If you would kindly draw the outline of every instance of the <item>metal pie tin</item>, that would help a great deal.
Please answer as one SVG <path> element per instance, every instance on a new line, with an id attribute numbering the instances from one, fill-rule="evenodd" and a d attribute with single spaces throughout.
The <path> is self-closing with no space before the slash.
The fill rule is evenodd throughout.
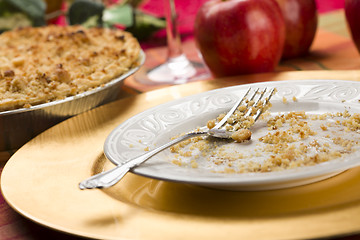
<path id="1" fill-rule="evenodd" d="M 33 138 L 45 130 L 57 124 L 66 119 L 99 106 L 108 103 L 117 99 L 125 79 L 136 72 L 143 64 L 145 60 L 145 55 L 143 51 L 141 51 L 138 61 L 138 65 L 122 75 L 101 86 L 79 94 L 67 98 L 33 106 L 29 108 L 23 108 L 0 112 L 0 152 L 16 150 Z"/>

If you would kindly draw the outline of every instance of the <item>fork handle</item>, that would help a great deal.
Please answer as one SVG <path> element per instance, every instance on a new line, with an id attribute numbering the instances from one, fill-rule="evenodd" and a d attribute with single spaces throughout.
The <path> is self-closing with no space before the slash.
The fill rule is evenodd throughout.
<path id="1" fill-rule="evenodd" d="M 156 154 L 180 142 L 193 137 L 208 134 L 208 132 L 190 132 L 171 141 L 148 152 L 144 154 L 129 160 L 123 163 L 121 163 L 114 168 L 107 171 L 102 172 L 91 177 L 79 183 L 79 188 L 82 189 L 107 188 L 112 186 L 121 180 L 125 175 L 128 171 L 144 162 Z"/>

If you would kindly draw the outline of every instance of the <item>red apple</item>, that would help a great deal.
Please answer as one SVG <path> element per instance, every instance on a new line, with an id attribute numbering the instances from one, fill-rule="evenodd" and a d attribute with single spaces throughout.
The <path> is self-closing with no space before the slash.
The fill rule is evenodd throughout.
<path id="1" fill-rule="evenodd" d="M 275 0 L 210 0 L 202 5 L 199 10 L 196 17 L 194 31 L 194 35 L 196 43 L 203 57 L 204 61 L 214 76 L 218 77 L 252 73 L 267 72 L 273 71 L 279 62 L 281 57 L 285 36 L 285 23 L 280 8 Z"/>
<path id="2" fill-rule="evenodd" d="M 283 13 L 286 27 L 286 34 L 283 54 L 281 58 L 286 59 L 302 56 L 307 54 L 314 39 L 317 28 L 318 19 L 317 14 L 317 10 L 315 0 L 275 0 L 278 2 L 281 9 Z"/>
<path id="3" fill-rule="evenodd" d="M 360 53 L 360 1 L 358 0 L 345 0 L 345 14 L 348 26 L 349 27 L 352 39 L 358 50 Z"/>

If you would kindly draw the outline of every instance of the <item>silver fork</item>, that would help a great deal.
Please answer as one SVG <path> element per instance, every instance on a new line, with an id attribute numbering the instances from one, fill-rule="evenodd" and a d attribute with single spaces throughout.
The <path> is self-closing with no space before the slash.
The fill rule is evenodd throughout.
<path id="1" fill-rule="evenodd" d="M 247 98 L 252 88 L 249 88 L 243 97 L 237 101 L 234 105 L 221 121 L 218 122 L 213 128 L 209 129 L 207 127 L 203 127 L 196 131 L 190 132 L 171 141 L 144 154 L 129 160 L 116 166 L 115 168 L 97 174 L 79 183 L 79 189 L 107 188 L 112 186 L 122 179 L 127 172 L 141 164 L 156 154 L 184 140 L 197 136 L 208 135 L 219 138 L 231 138 L 232 132 L 226 130 L 221 128 L 225 125 L 229 117 L 231 117 L 241 104 L 246 100 L 247 111 L 244 116 L 247 117 L 252 116 L 255 121 L 259 118 L 263 111 L 263 107 L 267 104 L 274 93 L 274 87 L 267 94 L 267 88 L 260 92 L 258 97 L 259 88 L 256 89 L 248 99 Z M 257 108 L 259 109 L 254 113 L 253 108 L 262 103 L 264 105 Z M 249 102 L 253 103 L 251 106 L 247 106 Z M 261 102 L 266 94 L 265 100 Z"/>

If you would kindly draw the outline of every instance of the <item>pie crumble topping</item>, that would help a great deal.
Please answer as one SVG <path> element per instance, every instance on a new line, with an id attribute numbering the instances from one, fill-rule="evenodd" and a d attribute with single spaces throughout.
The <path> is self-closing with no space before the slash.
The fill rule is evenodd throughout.
<path id="1" fill-rule="evenodd" d="M 138 42 L 130 33 L 117 29 L 93 28 L 87 29 L 80 26 L 51 26 L 35 28 L 29 27 L 6 32 L 0 35 L 0 111 L 16 109 L 62 99 L 100 86 L 125 73 L 137 65 L 141 48 Z"/>

